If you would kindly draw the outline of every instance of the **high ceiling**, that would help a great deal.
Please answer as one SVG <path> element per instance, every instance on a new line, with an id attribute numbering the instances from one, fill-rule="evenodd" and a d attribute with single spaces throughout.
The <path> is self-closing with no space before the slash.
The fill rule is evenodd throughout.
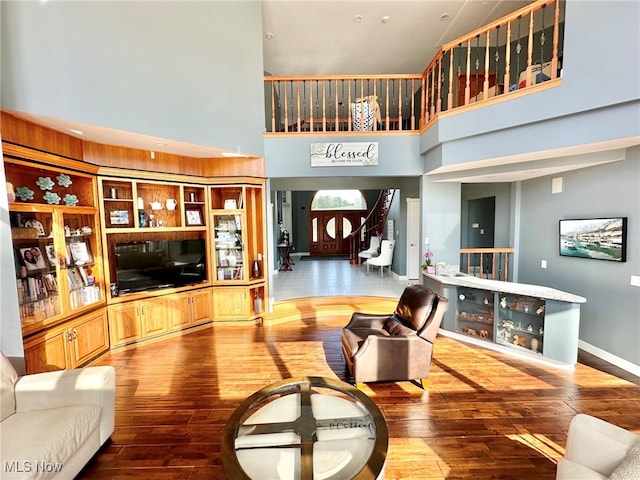
<path id="1" fill-rule="evenodd" d="M 263 0 L 264 70 L 273 75 L 374 74 L 421 74 L 441 46 L 517 10 L 532 2 L 520 0 L 403 0 L 399 1 L 353 0 Z"/>

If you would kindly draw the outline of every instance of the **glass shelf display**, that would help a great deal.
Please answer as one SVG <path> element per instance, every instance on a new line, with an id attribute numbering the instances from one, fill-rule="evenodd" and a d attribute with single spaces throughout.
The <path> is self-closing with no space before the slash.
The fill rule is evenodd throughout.
<path id="1" fill-rule="evenodd" d="M 215 248 L 215 257 L 214 257 L 216 276 L 214 277 L 219 281 L 241 281 L 245 279 L 243 246 L 244 242 L 243 235 L 242 214 L 214 214 L 214 226 L 215 236 L 214 240 Z"/>
<path id="2" fill-rule="evenodd" d="M 457 308 L 456 317 L 456 331 L 463 334 L 489 341 L 493 341 L 494 337 L 494 297 L 493 292 L 468 288 L 458 288 Z"/>
<path id="3" fill-rule="evenodd" d="M 499 294 L 497 332 L 496 342 L 505 345 L 528 350 L 535 353 L 542 353 L 543 348 L 545 312 L 546 306 L 543 299 L 521 295 L 505 294 Z"/>

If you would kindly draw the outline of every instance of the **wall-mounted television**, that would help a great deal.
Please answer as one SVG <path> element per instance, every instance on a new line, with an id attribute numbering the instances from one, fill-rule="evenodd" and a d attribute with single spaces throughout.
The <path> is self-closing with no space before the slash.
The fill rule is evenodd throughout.
<path id="1" fill-rule="evenodd" d="M 206 247 L 204 239 L 189 239 L 187 240 L 169 240 L 119 243 L 115 244 L 115 252 L 118 294 L 165 288 L 180 287 L 200 283 L 207 281 L 206 262 Z"/>
<path id="2" fill-rule="evenodd" d="M 607 218 L 565 219 L 559 220 L 559 250 L 561 256 L 588 258 L 620 262 L 626 262 L 627 224 L 627 217 L 611 217 Z"/>

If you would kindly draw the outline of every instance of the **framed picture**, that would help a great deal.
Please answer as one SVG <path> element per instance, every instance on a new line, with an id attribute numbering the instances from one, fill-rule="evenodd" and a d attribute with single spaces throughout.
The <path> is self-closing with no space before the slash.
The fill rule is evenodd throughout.
<path id="1" fill-rule="evenodd" d="M 567 219 L 559 220 L 559 251 L 561 256 L 587 258 L 620 262 L 626 262 L 627 224 L 627 217 L 611 217 L 607 218 Z"/>
<path id="2" fill-rule="evenodd" d="M 191 226 L 196 225 L 203 225 L 202 220 L 202 218 L 200 210 L 186 210 L 186 221 L 187 225 Z"/>
<path id="3" fill-rule="evenodd" d="M 56 266 L 56 257 L 55 250 L 53 245 L 46 245 L 45 248 L 46 254 L 48 259 L 51 266 L 54 267 Z"/>
<path id="4" fill-rule="evenodd" d="M 93 258 L 87 243 L 83 242 L 70 242 L 68 246 L 71 259 L 75 265 L 83 265 L 89 263 L 93 263 Z"/>
<path id="5" fill-rule="evenodd" d="M 19 249 L 21 261 L 23 262 L 25 266 L 28 271 L 43 269 L 47 267 L 47 263 L 39 247 L 34 246 Z"/>
<path id="6" fill-rule="evenodd" d="M 129 212 L 126 210 L 115 210 L 110 212 L 109 218 L 112 225 L 129 225 Z"/>

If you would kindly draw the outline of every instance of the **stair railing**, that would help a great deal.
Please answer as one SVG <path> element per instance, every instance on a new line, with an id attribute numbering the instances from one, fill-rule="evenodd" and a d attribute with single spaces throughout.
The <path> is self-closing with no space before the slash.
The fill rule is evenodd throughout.
<path id="1" fill-rule="evenodd" d="M 376 202 L 365 219 L 360 226 L 349 235 L 350 253 L 350 264 L 358 264 L 358 253 L 366 246 L 370 245 L 370 240 L 372 236 L 382 234 L 395 193 L 395 189 L 382 189 Z"/>

